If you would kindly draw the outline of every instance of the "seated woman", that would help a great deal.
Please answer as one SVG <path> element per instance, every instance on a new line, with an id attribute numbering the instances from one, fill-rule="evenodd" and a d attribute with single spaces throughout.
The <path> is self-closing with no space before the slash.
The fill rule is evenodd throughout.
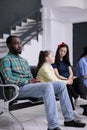
<path id="1" fill-rule="evenodd" d="M 59 79 L 64 80 L 71 79 L 73 83 L 72 85 L 67 85 L 68 92 L 69 91 L 71 91 L 72 95 L 73 96 L 75 100 L 75 104 L 78 105 L 80 105 L 81 101 L 83 104 L 87 104 L 87 101 L 82 99 L 83 97 L 85 100 L 86 96 L 85 92 L 85 88 L 83 84 L 83 83 L 79 77 L 78 79 L 75 75 L 74 77 L 72 69 L 69 59 L 69 49 L 67 44 L 63 43 L 59 45 L 58 46 L 56 53 L 55 60 L 55 64 L 52 65 L 54 69 L 56 75 Z M 78 95 L 80 96 L 75 96 Z M 71 89 L 73 90 L 70 90 Z"/>
<path id="2" fill-rule="evenodd" d="M 53 55 L 52 51 L 48 50 L 49 51 L 41 51 L 39 55 L 39 61 L 37 67 L 37 78 L 43 82 L 55 81 L 60 82 L 65 82 L 67 84 L 72 84 L 72 80 L 70 79 L 62 80 L 57 77 L 54 72 L 54 70 L 51 64 L 53 64 L 55 61 L 54 55 Z M 74 112 L 75 117 L 77 118 L 81 118 L 81 117 L 75 110 L 73 103 L 72 97 L 70 97 L 70 98 Z M 71 95 L 70 93 L 69 96 Z"/>
<path id="3" fill-rule="evenodd" d="M 85 46 L 83 50 L 83 52 L 79 59 L 77 63 L 76 69 L 76 73 L 77 77 L 78 77 L 82 78 L 86 91 L 85 90 L 87 96 L 87 46 Z"/>

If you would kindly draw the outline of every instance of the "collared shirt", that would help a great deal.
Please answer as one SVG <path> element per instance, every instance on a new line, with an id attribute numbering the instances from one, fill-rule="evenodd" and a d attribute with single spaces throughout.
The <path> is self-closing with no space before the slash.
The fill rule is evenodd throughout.
<path id="1" fill-rule="evenodd" d="M 24 85 L 29 83 L 29 79 L 30 81 L 33 77 L 31 73 L 29 65 L 27 61 L 21 57 L 19 56 L 17 56 L 11 53 L 9 53 L 4 57 L 2 59 L 0 65 L 0 70 L 2 74 L 5 81 L 5 83 L 10 84 L 15 84 L 19 86 L 20 88 L 20 86 L 24 86 Z"/>
<path id="2" fill-rule="evenodd" d="M 84 83 L 87 88 L 87 78 L 84 78 L 85 75 L 87 75 L 87 57 L 83 57 L 78 61 L 76 69 L 76 74 L 78 77 L 82 77 Z"/>
<path id="3" fill-rule="evenodd" d="M 50 64 L 44 63 L 39 70 L 37 74 L 37 78 L 41 81 L 43 82 L 56 81 L 60 81 L 66 83 L 66 81 L 64 80 L 58 79 L 55 74 L 53 68 Z"/>

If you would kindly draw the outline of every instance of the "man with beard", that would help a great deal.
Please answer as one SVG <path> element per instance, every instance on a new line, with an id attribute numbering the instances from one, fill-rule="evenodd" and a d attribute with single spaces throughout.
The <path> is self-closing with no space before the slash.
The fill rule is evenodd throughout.
<path id="1" fill-rule="evenodd" d="M 18 36 L 9 36 L 6 41 L 7 45 L 7 46 L 9 50 L 8 54 L 4 57 L 2 59 L 0 66 L 1 72 L 5 81 L 6 84 L 15 84 L 19 86 L 20 88 L 20 92 L 19 97 L 34 97 L 38 98 L 42 97 L 44 102 L 45 106 L 46 115 L 48 123 L 48 129 L 46 130 L 62 130 L 59 128 L 58 119 L 58 114 L 57 107 L 56 103 L 55 94 L 59 96 L 59 98 L 63 115 L 64 117 L 64 124 L 65 126 L 74 127 L 85 127 L 86 124 L 84 123 L 79 122 L 74 120 L 72 107 L 70 101 L 67 91 L 65 83 L 61 82 L 52 82 L 44 83 L 40 82 L 37 78 L 33 78 L 28 62 L 18 55 L 21 54 L 22 50 L 22 43 Z"/>

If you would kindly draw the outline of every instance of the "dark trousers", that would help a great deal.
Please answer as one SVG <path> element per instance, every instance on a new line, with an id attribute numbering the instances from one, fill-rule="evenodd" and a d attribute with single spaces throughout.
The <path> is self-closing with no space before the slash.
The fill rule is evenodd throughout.
<path id="1" fill-rule="evenodd" d="M 67 88 L 70 99 L 72 106 L 73 110 L 75 110 L 73 102 L 72 97 L 75 99 L 78 98 L 79 95 L 80 97 L 86 99 L 87 90 L 83 83 L 82 79 L 81 78 L 77 78 L 73 80 L 73 84 L 71 85 L 67 85 Z"/>
<path id="2" fill-rule="evenodd" d="M 75 110 L 75 107 L 74 106 L 72 96 L 74 99 L 78 98 L 78 95 L 73 88 L 73 86 L 71 85 L 67 85 L 67 88 L 69 96 L 73 110 Z"/>
<path id="3" fill-rule="evenodd" d="M 82 78 L 77 78 L 73 80 L 73 87 L 76 93 L 82 98 L 86 99 L 87 90 L 83 82 Z"/>

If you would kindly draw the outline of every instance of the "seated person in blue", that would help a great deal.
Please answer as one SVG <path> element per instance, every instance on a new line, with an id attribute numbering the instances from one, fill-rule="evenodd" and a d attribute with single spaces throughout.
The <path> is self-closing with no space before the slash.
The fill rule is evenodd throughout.
<path id="1" fill-rule="evenodd" d="M 77 77 L 81 77 L 86 88 L 87 91 L 87 46 L 85 46 L 83 50 L 83 52 L 77 63 L 76 69 L 76 73 Z"/>
<path id="2" fill-rule="evenodd" d="M 44 102 L 46 114 L 47 119 L 48 123 L 48 127 L 47 130 L 61 130 L 59 127 L 58 118 L 58 114 L 56 102 L 55 95 L 55 92 L 59 97 L 60 102 L 62 111 L 64 118 L 64 124 L 65 126 L 74 127 L 85 127 L 86 124 L 84 123 L 79 122 L 75 120 L 74 119 L 73 112 L 69 97 L 67 91 L 65 83 L 61 82 L 51 82 L 43 83 L 38 80 L 39 79 L 34 79 L 31 73 L 29 65 L 27 61 L 18 55 L 22 53 L 22 43 L 19 37 L 15 36 L 9 36 L 6 41 L 7 45 L 7 46 L 9 50 L 8 54 L 4 57 L 2 59 L 0 65 L 0 70 L 2 74 L 6 84 L 15 84 L 19 86 L 20 88 L 20 92 L 19 97 L 34 97 L 38 98 L 42 97 Z"/>

